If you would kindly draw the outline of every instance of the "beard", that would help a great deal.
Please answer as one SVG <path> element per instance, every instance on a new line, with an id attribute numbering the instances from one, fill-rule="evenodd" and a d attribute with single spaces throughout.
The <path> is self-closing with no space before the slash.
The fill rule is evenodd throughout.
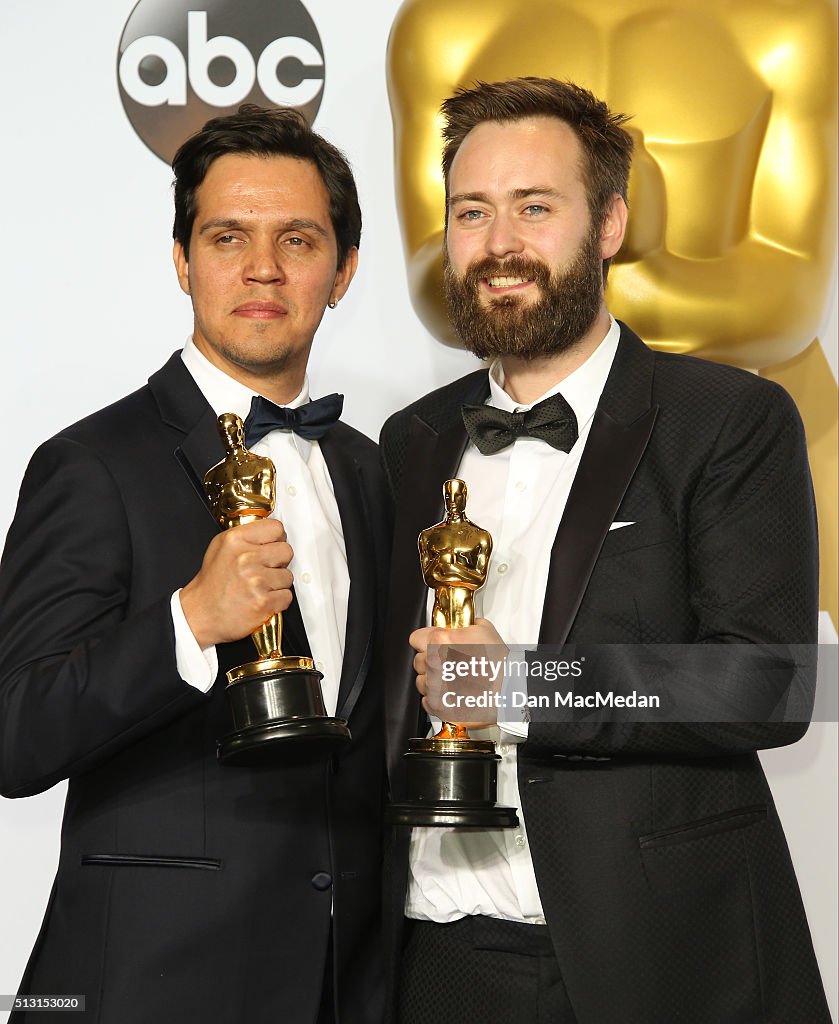
<path id="1" fill-rule="evenodd" d="M 603 280 L 598 233 L 590 233 L 580 247 L 572 261 L 565 268 L 553 272 L 542 262 L 514 256 L 503 261 L 490 257 L 474 262 L 461 277 L 452 268 L 445 247 L 443 252 L 444 286 L 450 320 L 465 347 L 480 359 L 513 356 L 527 360 L 558 354 L 574 347 L 592 326 L 601 307 Z M 482 302 L 481 281 L 496 276 L 520 277 L 534 280 L 540 294 L 534 302 L 525 302 L 514 292 Z"/>

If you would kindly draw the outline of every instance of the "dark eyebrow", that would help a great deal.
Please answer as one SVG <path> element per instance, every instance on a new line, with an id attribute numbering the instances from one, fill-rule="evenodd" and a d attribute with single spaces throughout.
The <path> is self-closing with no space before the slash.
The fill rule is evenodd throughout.
<path id="1" fill-rule="evenodd" d="M 486 194 L 481 192 L 474 192 L 472 193 L 459 193 L 450 195 L 449 200 L 449 206 L 459 202 L 487 202 L 488 200 Z"/>
<path id="2" fill-rule="evenodd" d="M 293 230 L 310 230 L 325 238 L 329 238 L 329 233 L 322 225 L 315 221 L 303 218 L 295 218 L 285 222 L 281 226 L 282 231 Z M 237 219 L 215 219 L 200 225 L 199 235 L 216 229 L 243 230 L 247 229 L 247 223 Z"/>
<path id="3" fill-rule="evenodd" d="M 525 199 L 530 197 L 561 198 L 561 194 L 554 189 L 546 186 L 531 186 L 531 187 L 516 189 L 510 193 L 510 197 L 514 199 Z"/>
<path id="4" fill-rule="evenodd" d="M 557 199 L 561 198 L 561 194 L 551 187 L 534 185 L 523 188 L 512 189 L 508 196 L 514 200 L 519 200 L 534 197 L 540 197 Z M 490 202 L 489 198 L 485 192 L 462 193 L 452 194 L 449 199 L 449 206 L 462 202 Z"/>
<path id="5" fill-rule="evenodd" d="M 240 221 L 233 219 L 217 219 L 206 222 L 202 224 L 199 230 L 199 235 L 203 234 L 211 230 L 220 228 L 233 229 L 239 229 L 243 226 Z"/>
<path id="6" fill-rule="evenodd" d="M 311 230 L 325 238 L 329 236 L 327 229 L 317 222 L 309 219 L 297 218 L 289 221 L 284 224 L 284 230 Z"/>

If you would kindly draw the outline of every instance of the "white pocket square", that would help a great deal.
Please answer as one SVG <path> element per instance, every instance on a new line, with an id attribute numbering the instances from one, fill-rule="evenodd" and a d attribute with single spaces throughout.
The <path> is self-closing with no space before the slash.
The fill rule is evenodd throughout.
<path id="1" fill-rule="evenodd" d="M 610 532 L 624 527 L 635 525 L 635 521 L 629 522 L 621 522 L 615 521 L 610 525 L 609 530 Z"/>

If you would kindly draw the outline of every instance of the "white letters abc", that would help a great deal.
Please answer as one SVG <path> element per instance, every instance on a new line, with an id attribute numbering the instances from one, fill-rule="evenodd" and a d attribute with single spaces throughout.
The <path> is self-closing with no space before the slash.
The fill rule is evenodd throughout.
<path id="1" fill-rule="evenodd" d="M 189 80 L 196 95 L 208 105 L 220 107 L 236 106 L 250 93 L 256 78 L 265 97 L 278 106 L 302 106 L 315 99 L 323 84 L 322 79 L 305 79 L 293 88 L 285 86 L 277 79 L 276 68 L 282 60 L 291 57 L 310 67 L 323 68 L 323 57 L 313 45 L 302 38 L 291 36 L 276 39 L 267 45 L 256 64 L 248 48 L 240 41 L 230 36 L 207 37 L 207 12 L 190 10 L 187 15 L 187 39 Z M 127 94 L 138 103 L 147 106 L 184 106 L 187 101 L 187 68 L 182 53 L 172 41 L 162 36 L 149 35 L 137 39 L 126 48 L 119 62 L 119 79 Z M 209 79 L 208 70 L 210 63 L 219 56 L 230 60 L 236 69 L 234 79 L 227 86 L 217 86 Z M 139 69 L 141 62 L 148 56 L 157 56 L 166 65 L 166 76 L 159 84 L 149 85 L 140 78 Z"/>

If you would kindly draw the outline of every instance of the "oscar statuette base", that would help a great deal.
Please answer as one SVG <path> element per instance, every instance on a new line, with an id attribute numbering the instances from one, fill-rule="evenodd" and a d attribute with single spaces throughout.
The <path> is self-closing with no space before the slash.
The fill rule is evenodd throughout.
<path id="1" fill-rule="evenodd" d="M 315 669 L 311 659 L 303 657 L 280 657 L 243 664 L 228 672 L 227 698 L 233 720 L 233 731 L 218 741 L 217 758 L 224 766 L 256 766 L 286 761 L 298 763 L 324 760 L 344 747 L 352 737 L 346 721 L 326 715 L 320 685 L 322 674 Z"/>
<path id="2" fill-rule="evenodd" d="M 511 828 L 519 825 L 516 808 L 496 805 L 498 755 L 492 742 L 472 739 L 431 739 L 410 739 L 408 752 L 404 756 L 407 799 L 386 805 L 385 820 L 391 825 L 485 828 Z"/>

